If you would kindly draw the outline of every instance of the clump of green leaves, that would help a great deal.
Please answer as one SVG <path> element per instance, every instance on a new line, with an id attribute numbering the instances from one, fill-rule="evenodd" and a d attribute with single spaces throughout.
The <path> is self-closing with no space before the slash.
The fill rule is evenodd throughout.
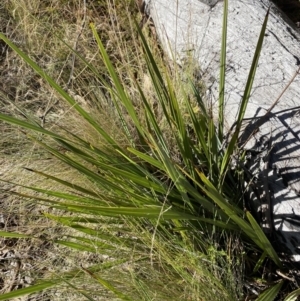
<path id="1" fill-rule="evenodd" d="M 110 78 L 105 80 L 97 70 L 75 51 L 78 58 L 91 70 L 110 96 L 124 139 L 121 144 L 89 113 L 84 109 L 59 85 L 22 51 L 1 33 L 0 38 L 31 66 L 56 92 L 64 100 L 97 132 L 102 142 L 101 146 L 93 144 L 72 132 L 62 129 L 56 132 L 48 130 L 26 118 L 22 119 L 0 113 L 0 120 L 21 127 L 28 137 L 62 162 L 82 175 L 88 184 L 82 185 L 28 167 L 30 172 L 53 181 L 66 189 L 58 190 L 22 185 L 29 193 L 15 193 L 20 196 L 55 209 L 59 214 L 44 213 L 46 217 L 75 230 L 79 234 L 56 240 L 55 243 L 84 252 L 100 252 L 112 258 L 108 263 L 86 267 L 60 275 L 59 279 L 49 279 L 31 287 L 3 295 L 0 300 L 11 298 L 49 288 L 65 281 L 73 288 L 77 289 L 70 279 L 85 273 L 121 300 L 162 300 L 168 295 L 168 300 L 190 300 L 211 300 L 212 292 L 217 300 L 231 300 L 240 298 L 242 291 L 236 289 L 234 265 L 243 262 L 244 258 L 228 246 L 228 241 L 234 237 L 240 237 L 240 249 L 244 242 L 260 252 L 261 257 L 256 264 L 255 270 L 259 268 L 265 258 L 269 258 L 280 270 L 282 263 L 263 231 L 249 212 L 244 212 L 241 200 L 244 196 L 239 194 L 240 180 L 230 166 L 231 156 L 236 149 L 242 122 L 250 95 L 268 18 L 267 14 L 261 32 L 245 89 L 235 130 L 230 141 L 226 144 L 223 138 L 226 48 L 227 1 L 224 1 L 224 11 L 219 108 L 219 121 L 217 126 L 199 91 L 192 85 L 192 95 L 187 95 L 183 86 L 179 92 L 184 96 L 181 101 L 168 73 L 160 69 L 141 30 L 137 27 L 144 51 L 147 68 L 159 108 L 163 112 L 164 124 L 157 117 L 140 84 L 136 80 L 135 85 L 139 98 L 138 106 L 122 83 L 102 43 L 95 26 L 91 23 L 91 29 Z M 98 273 L 113 267 L 118 267 L 125 263 L 130 265 L 131 284 L 122 284 L 105 279 Z M 165 279 L 147 279 L 142 282 L 142 272 L 133 272 L 132 268 L 148 266 L 153 270 L 148 274 L 157 275 L 153 271 L 165 270 Z M 273 300 L 283 285 L 282 280 L 262 293 L 258 300 Z M 175 281 L 175 287 L 167 291 L 166 286 Z M 92 296 L 82 291 L 85 298 L 92 300 Z M 9 236 L 18 234 L 4 232 L 0 234 Z M 99 228 L 99 223 L 107 223 L 105 228 Z M 158 288 L 158 282 L 165 284 Z M 53 142 L 47 143 L 49 137 Z"/>

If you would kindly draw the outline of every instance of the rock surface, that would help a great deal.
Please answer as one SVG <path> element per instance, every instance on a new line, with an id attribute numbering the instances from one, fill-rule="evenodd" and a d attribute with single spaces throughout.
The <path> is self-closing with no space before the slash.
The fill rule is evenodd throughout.
<path id="1" fill-rule="evenodd" d="M 293 260 L 300 262 L 300 107 L 300 75 L 298 74 L 272 111 L 268 118 L 245 147 L 249 149 L 261 147 L 263 139 L 265 148 L 257 158 L 252 158 L 257 166 L 255 177 L 260 181 L 262 194 L 268 194 L 271 205 L 271 214 L 272 224 L 265 227 L 275 229 L 279 240 L 285 244 Z M 198 62 L 202 72 L 201 76 L 206 84 L 209 104 L 216 107 L 218 99 L 218 90 L 223 8 L 223 1 L 213 0 L 148 0 L 146 7 L 154 23 L 159 37 L 165 51 L 171 58 L 175 58 L 177 63 L 182 64 L 187 56 L 191 57 Z M 299 31 L 280 10 L 272 5 L 263 46 L 255 79 L 245 118 L 249 118 L 245 124 L 245 135 L 249 132 L 257 120 L 266 113 L 299 69 L 300 65 L 300 36 Z M 229 4 L 227 44 L 226 98 L 225 114 L 227 131 L 234 124 L 262 25 L 268 8 L 272 4 L 267 0 L 230 0 Z M 261 200 L 256 209 L 264 212 L 264 205 Z M 266 218 L 262 218 L 263 225 Z"/>

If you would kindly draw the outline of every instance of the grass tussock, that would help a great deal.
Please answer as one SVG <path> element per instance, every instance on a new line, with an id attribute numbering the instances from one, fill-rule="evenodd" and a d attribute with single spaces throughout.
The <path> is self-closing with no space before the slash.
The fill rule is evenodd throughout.
<path id="1" fill-rule="evenodd" d="M 224 141 L 222 110 L 217 125 L 202 95 L 203 83 L 197 82 L 193 75 L 196 67 L 188 61 L 183 71 L 171 64 L 164 58 L 151 29 L 146 26 L 142 29 L 134 20 L 142 18 L 134 1 L 67 1 L 63 7 L 60 1 L 34 2 L 7 0 L 1 4 L 0 13 L 6 21 L 1 24 L 3 47 L 0 63 L 7 74 L 6 83 L 1 89 L 1 150 L 3 157 L 1 163 L 1 200 L 3 224 L 0 235 L 7 252 L 13 250 L 13 260 L 18 258 L 18 274 L 11 273 L 4 279 L 0 300 L 28 295 L 37 300 L 134 300 L 213 300 L 237 300 L 250 295 L 253 279 L 261 275 L 260 290 L 274 298 L 284 283 L 282 279 L 276 279 L 276 285 L 269 285 L 262 274 L 267 263 L 282 269 L 282 263 L 270 242 L 248 210 L 244 211 L 243 179 L 241 170 L 231 168 L 231 155 L 236 151 L 243 114 L 250 94 L 268 17 L 267 15 L 258 42 L 235 131 L 230 141 Z M 221 73 L 220 90 L 224 91 L 225 63 Z M 224 36 L 226 32 L 227 0 L 224 2 Z M 222 46 L 222 61 L 226 62 L 226 40 Z M 19 258 L 25 254 L 30 262 Z M 224 102 L 220 96 L 220 108 Z"/>

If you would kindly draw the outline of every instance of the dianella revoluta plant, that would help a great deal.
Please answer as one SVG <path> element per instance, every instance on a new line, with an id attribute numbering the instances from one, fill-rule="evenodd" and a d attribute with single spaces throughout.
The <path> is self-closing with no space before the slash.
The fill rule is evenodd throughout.
<path id="1" fill-rule="evenodd" d="M 52 78 L 26 54 L 4 35 L 0 32 L 0 38 L 24 60 L 74 111 L 94 129 L 104 142 L 102 146 L 94 145 L 74 133 L 62 128 L 55 132 L 45 128 L 25 115 L 23 119 L 0 113 L 0 120 L 17 126 L 30 139 L 59 160 L 82 175 L 90 185 L 75 184 L 65 179 L 28 167 L 28 171 L 65 187 L 65 190 L 51 190 L 40 187 L 22 185 L 28 192 L 10 192 L 55 209 L 62 214 L 44 213 L 45 217 L 53 220 L 78 232 L 69 239 L 59 239 L 54 242 L 81 251 L 95 252 L 96 248 L 105 254 L 120 248 L 124 251 L 120 257 L 108 263 L 79 269 L 60 275 L 59 279 L 48 279 L 30 287 L 11 292 L 0 297 L 0 301 L 50 288 L 57 285 L 62 281 L 69 283 L 74 275 L 87 274 L 122 300 L 135 300 L 96 274 L 100 271 L 126 261 L 132 247 L 144 254 L 158 248 L 153 241 L 155 237 L 189 252 L 194 252 L 207 259 L 209 246 L 209 238 L 219 233 L 238 234 L 245 243 L 251 244 L 261 251 L 261 258 L 253 265 L 257 270 L 268 256 L 280 270 L 282 264 L 270 242 L 250 212 L 245 212 L 241 200 L 239 179 L 230 166 L 232 155 L 236 149 L 260 54 L 266 29 L 269 11 L 265 18 L 260 34 L 242 99 L 234 133 L 228 142 L 224 138 L 224 109 L 227 29 L 228 1 L 224 0 L 224 9 L 219 91 L 219 117 L 216 125 L 210 110 L 195 85 L 191 84 L 189 95 L 182 89 L 183 100 L 179 102 L 178 92 L 166 70 L 158 65 L 140 28 L 137 26 L 143 50 L 148 72 L 158 105 L 162 113 L 163 124 L 155 113 L 139 81 L 135 80 L 135 87 L 138 91 L 139 101 L 138 106 L 124 86 L 118 75 L 100 38 L 94 24 L 90 25 L 95 40 L 98 46 L 100 57 L 105 64 L 109 80 L 101 74 L 74 49 L 75 54 L 96 76 L 109 96 L 126 143 L 117 140 L 88 112 L 82 107 Z M 146 230 L 150 224 L 152 243 L 146 247 L 141 237 L 137 239 L 129 235 L 126 239 L 97 230 L 97 220 L 107 217 L 115 219 L 126 228 L 130 224 L 134 224 L 136 228 Z M 203 277 L 210 280 L 210 286 L 202 286 L 202 293 L 213 289 L 221 292 L 224 288 L 222 282 L 216 278 L 208 267 L 202 265 Z M 273 300 L 283 284 L 282 280 L 263 293 L 258 300 Z M 28 239 L 26 235 L 1 231 L 0 235 Z M 115 231 L 117 227 L 113 223 L 110 228 Z M 93 300 L 86 293 L 83 297 Z M 141 261 L 145 258 L 141 256 L 136 261 Z M 177 270 L 169 261 L 168 265 Z M 89 239 L 79 234 L 89 235 Z M 200 261 L 191 263 L 201 265 Z M 230 294 L 225 297 L 230 301 Z"/>

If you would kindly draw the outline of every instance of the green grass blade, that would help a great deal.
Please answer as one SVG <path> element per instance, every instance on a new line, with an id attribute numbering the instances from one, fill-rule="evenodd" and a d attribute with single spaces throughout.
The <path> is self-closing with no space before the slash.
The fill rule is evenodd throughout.
<path id="1" fill-rule="evenodd" d="M 298 296 L 300 296 L 300 288 L 296 289 L 298 290 L 295 290 L 292 292 L 287 296 L 286 297 L 284 300 L 285 301 L 294 301 L 298 300 Z"/>
<path id="2" fill-rule="evenodd" d="M 143 100 L 144 107 L 146 114 L 145 113 L 146 120 L 148 124 L 148 131 L 144 133 L 147 137 L 148 143 L 149 145 L 149 140 L 153 140 L 152 135 L 151 137 L 151 132 L 152 130 L 155 134 L 156 138 L 165 151 L 166 152 L 168 152 L 168 148 L 161 130 L 157 122 L 153 112 L 143 92 L 138 83 L 137 82 L 137 87 L 139 91 L 141 98 L 142 102 Z"/>
<path id="3" fill-rule="evenodd" d="M 198 182 L 200 181 L 196 181 L 196 179 L 191 178 L 189 174 L 184 171 L 184 169 L 181 169 L 182 173 L 186 175 L 186 177 L 193 181 L 193 183 L 201 189 L 201 193 L 199 193 L 199 190 L 195 189 L 187 180 L 188 185 L 186 190 L 190 195 L 194 197 L 195 201 L 197 204 L 201 204 L 207 211 L 213 213 L 211 214 L 216 215 L 219 217 L 224 221 L 228 221 L 228 217 L 223 211 L 218 208 L 215 207 L 213 202 L 206 198 L 204 189 L 202 188 L 205 187 Z M 197 174 L 200 175 L 200 174 L 196 169 Z"/>
<path id="4" fill-rule="evenodd" d="M 253 229 L 250 224 L 246 222 L 243 218 L 238 215 L 237 213 L 241 214 L 241 210 L 240 209 L 229 204 L 219 193 L 211 182 L 206 178 L 204 174 L 200 173 L 199 174 L 201 179 L 205 185 L 206 187 L 202 186 L 203 191 L 223 210 L 229 218 L 233 220 L 248 237 L 255 242 L 257 246 L 264 250 L 264 246 L 257 234 L 257 233 L 253 231 Z"/>
<path id="5" fill-rule="evenodd" d="M 86 244 L 94 246 L 99 252 L 101 249 L 101 253 L 112 254 L 111 250 L 132 250 L 133 246 L 136 250 L 140 249 L 136 245 L 141 241 L 137 239 L 122 238 L 118 237 L 114 237 L 115 235 L 116 234 L 105 235 L 98 231 L 97 235 L 93 235 L 98 238 L 97 239 L 89 237 L 75 236 L 66 236 L 69 238 L 74 239 L 78 241 L 84 242 Z M 74 228 L 74 229 L 84 233 L 84 231 L 80 231 L 81 228 L 75 227 L 71 227 Z M 145 249 L 142 245 L 142 249 L 145 250 Z M 117 231 L 113 232 L 116 233 Z"/>
<path id="6" fill-rule="evenodd" d="M 171 126 L 170 119 L 170 118 L 165 106 L 168 102 L 169 98 L 169 92 L 164 83 L 163 77 L 154 58 L 147 42 L 140 27 L 135 20 L 135 23 L 139 36 L 141 39 L 142 45 L 145 53 L 145 57 L 148 69 L 149 72 L 152 79 L 152 82 L 155 88 L 156 94 L 159 100 L 163 110 L 164 114 L 164 115 Z"/>
<path id="7" fill-rule="evenodd" d="M 207 129 L 206 125 L 208 120 L 205 116 L 205 115 L 201 113 L 197 115 L 195 114 L 194 110 L 191 105 L 190 101 L 186 97 L 186 103 L 189 114 L 190 117 L 193 125 L 194 133 L 195 133 L 197 137 L 201 147 L 201 152 L 202 150 L 206 159 L 206 161 L 209 157 L 209 151 L 206 139 L 205 140 L 205 135 L 207 131 Z"/>
<path id="8" fill-rule="evenodd" d="M 246 214 L 248 219 L 251 224 L 253 229 L 256 234 L 256 235 L 260 241 L 262 246 L 263 246 L 263 251 L 265 251 L 276 264 L 278 267 L 282 268 L 282 264 L 276 252 L 270 242 L 261 228 L 249 211 L 247 211 Z"/>
<path id="9" fill-rule="evenodd" d="M 148 177 L 145 175 L 141 174 L 135 170 L 131 172 L 121 169 L 123 168 L 118 168 L 108 164 L 95 162 L 100 169 L 106 172 L 111 172 L 115 178 L 119 178 L 127 181 L 131 181 L 137 185 L 138 185 L 145 188 L 151 188 L 158 192 L 165 193 L 165 189 L 163 185 L 159 182 L 158 181 L 156 182 L 152 181 L 152 177 Z"/>
<path id="10" fill-rule="evenodd" d="M 55 280 L 51 281 L 42 281 L 41 283 L 24 288 L 20 289 L 7 293 L 0 295 L 0 301 L 9 300 L 18 298 L 31 294 L 37 293 L 50 288 L 58 284 L 61 281 Z"/>
<path id="11" fill-rule="evenodd" d="M 25 169 L 38 175 L 52 180 L 65 186 L 75 190 L 82 193 L 95 197 L 99 197 L 100 196 L 96 193 L 92 191 L 75 184 L 68 182 L 58 178 L 42 172 L 29 168 L 25 168 Z"/>
<path id="12" fill-rule="evenodd" d="M 60 203 L 58 206 L 59 208 L 69 210 L 73 209 L 79 212 L 84 212 L 96 215 L 110 216 L 115 217 L 121 216 L 140 217 L 151 219 L 155 219 L 159 217 L 163 220 L 177 219 L 182 220 L 195 220 L 198 218 L 190 214 L 185 213 L 178 210 L 173 209 L 170 207 L 163 211 L 160 206 L 148 206 L 143 208 L 129 207 L 111 207 L 97 206 L 79 205 L 75 205 L 67 203 Z"/>
<path id="13" fill-rule="evenodd" d="M 212 117 L 208 115 L 206 107 L 202 97 L 200 94 L 199 89 L 198 90 L 193 82 L 191 82 L 192 90 L 193 90 L 193 94 L 195 97 L 198 105 L 200 109 L 200 113 L 205 116 L 205 120 L 208 120 L 209 117 Z"/>
<path id="14" fill-rule="evenodd" d="M 133 148 L 128 148 L 128 152 L 129 151 L 133 154 L 137 156 L 137 157 L 150 164 L 158 169 L 162 171 L 165 171 L 165 167 L 162 162 L 156 159 L 152 156 L 148 155 Z M 126 157 L 126 158 L 130 159 L 127 157 Z"/>
<path id="15" fill-rule="evenodd" d="M 279 292 L 284 282 L 282 281 L 280 281 L 280 282 L 275 285 L 274 285 L 267 289 L 259 295 L 259 297 L 255 300 L 258 301 L 273 301 L 275 299 Z"/>
<path id="16" fill-rule="evenodd" d="M 122 128 L 125 134 L 133 147 L 135 147 L 135 145 L 134 138 L 133 138 L 128 125 L 126 121 L 125 122 L 124 114 L 120 105 L 120 103 L 116 98 L 115 94 L 111 88 L 110 93 L 111 97 L 115 107 L 118 118 L 121 124 L 121 128 Z M 140 137 L 142 141 L 143 139 L 142 133 L 138 132 L 139 137 Z"/>
<path id="17" fill-rule="evenodd" d="M 161 152 L 159 154 L 163 163 L 164 163 L 167 173 L 167 174 L 173 182 L 180 194 L 182 198 L 183 203 L 187 206 L 191 208 L 193 207 L 191 204 L 188 194 L 188 192 L 190 192 L 194 191 L 193 187 L 192 186 L 186 179 L 183 175 L 175 166 L 173 162 L 169 159 L 165 153 Z"/>
<path id="18" fill-rule="evenodd" d="M 96 253 L 98 252 L 98 248 L 94 246 L 90 245 L 85 245 L 77 242 L 73 242 L 64 240 L 54 240 L 55 243 L 73 249 L 83 252 L 87 252 Z"/>
<path id="19" fill-rule="evenodd" d="M 30 236 L 14 232 L 12 232 L 0 231 L 0 237 L 13 238 L 33 238 Z"/>
<path id="20" fill-rule="evenodd" d="M 169 103 L 170 112 L 172 117 L 175 137 L 177 144 L 177 146 L 180 152 L 185 165 L 189 172 L 193 174 L 194 170 L 191 165 L 192 159 L 192 153 L 191 146 L 192 144 L 189 137 L 188 138 L 186 126 L 183 118 L 182 111 L 179 104 L 177 97 L 175 94 L 174 88 L 169 77 L 167 75 L 167 87 L 169 94 L 169 99 L 167 99 L 167 103 Z M 187 102 L 188 100 L 184 101 Z"/>
<path id="21" fill-rule="evenodd" d="M 76 202 L 95 204 L 98 204 L 106 200 L 103 196 L 101 199 L 99 195 L 97 195 L 98 199 L 90 198 L 83 195 L 78 195 L 66 193 L 59 191 L 49 190 L 36 187 L 23 185 L 14 183 L 14 182 L 5 181 L 0 179 L 0 181 L 2 181 L 16 186 L 25 188 L 32 191 L 38 192 L 51 196 L 57 197 L 62 199 L 69 200 Z M 52 200 L 51 201 L 47 199 L 39 197 L 35 195 L 31 195 L 23 193 L 19 193 L 14 191 L 10 191 L 2 190 L 8 192 L 11 194 L 18 195 L 18 196 L 30 199 L 34 199 L 38 201 L 55 203 L 55 204 L 59 203 Z M 120 205 L 125 203 L 118 203 Z"/>
<path id="22" fill-rule="evenodd" d="M 149 188 L 150 187 L 156 191 L 163 193 L 166 191 L 163 184 L 156 178 L 151 175 L 147 170 L 142 168 L 138 168 L 137 165 L 132 163 L 132 161 L 126 162 L 115 162 L 115 164 L 111 164 L 114 162 L 103 163 L 99 158 L 95 159 L 89 156 L 85 156 L 83 152 L 76 153 L 76 149 L 73 149 L 76 155 L 80 158 L 87 161 L 87 162 L 91 163 L 99 169 L 103 173 L 110 173 L 112 179 L 111 183 L 114 183 L 117 178 L 121 179 L 124 181 L 130 181 L 135 184 L 145 188 Z M 73 184 L 67 184 L 65 181 L 64 184 L 70 187 Z M 78 189 L 83 192 L 83 189 L 77 186 Z M 129 159 L 124 154 L 123 157 Z M 99 179 L 103 178 L 99 174 Z M 121 166 L 121 168 L 114 167 L 116 166 Z M 48 149 L 50 148 L 46 146 Z"/>
<path id="23" fill-rule="evenodd" d="M 107 254 L 112 254 L 111 250 L 117 250 L 119 251 L 125 248 L 125 245 L 121 245 L 121 241 L 117 241 L 112 239 L 111 240 L 109 239 L 104 242 L 102 241 L 102 237 L 100 232 L 98 232 L 97 239 L 92 238 L 89 236 L 84 237 L 78 236 L 67 236 L 67 238 L 68 238 L 79 241 L 92 246 L 93 246 L 99 253 L 100 249 L 102 254 L 106 252 L 107 251 L 106 255 Z M 74 229 L 81 232 L 85 233 L 85 231 L 81 231 L 79 230 L 83 228 L 77 227 L 71 227 Z M 112 234 L 110 238 L 112 238 Z"/>
<path id="24" fill-rule="evenodd" d="M 123 201 L 110 197 L 106 194 L 95 194 L 77 185 L 59 179 L 51 176 L 49 176 L 52 179 L 66 186 L 78 191 L 80 195 L 63 193 L 58 191 L 46 190 L 39 188 L 27 186 L 22 186 L 22 187 L 49 195 L 76 202 L 99 204 L 107 201 L 119 206 L 127 206 L 133 202 L 126 202 L 126 198 L 124 198 L 122 186 L 118 184 L 118 180 L 132 189 L 132 191 L 128 191 L 125 193 L 143 204 L 151 204 L 155 205 L 156 203 L 153 199 L 146 195 L 146 193 L 150 188 L 161 194 L 165 194 L 167 190 L 167 187 L 157 179 L 150 174 L 145 173 L 145 175 L 136 173 L 136 169 L 130 172 L 124 171 L 124 165 L 120 165 L 123 167 L 122 170 L 111 165 L 94 162 L 103 171 L 99 174 L 94 172 L 66 156 L 47 146 L 44 147 L 50 150 L 48 151 L 53 151 L 61 160 L 74 167 L 79 167 L 79 171 L 80 171 L 90 177 L 93 174 L 92 180 L 96 182 L 99 185 L 110 191 L 112 188 L 116 196 L 118 194 L 123 195 L 120 199 L 123 199 Z M 88 197 L 80 194 L 82 193 L 93 196 L 97 198 Z M 47 178 L 48 175 L 41 173 L 39 173 Z M 142 189 L 144 193 L 140 193 Z"/>
<path id="25" fill-rule="evenodd" d="M 255 274 L 261 267 L 267 255 L 267 253 L 268 252 L 264 251 L 255 265 L 255 266 L 253 270 L 253 274 Z"/>
<path id="26" fill-rule="evenodd" d="M 18 185 L 18 186 L 26 188 L 33 191 L 38 192 L 54 197 L 64 200 L 69 200 L 69 201 L 82 203 L 98 205 L 100 203 L 104 202 L 105 199 L 100 197 L 97 199 L 88 197 L 84 195 L 80 195 L 68 193 L 66 193 L 59 191 L 49 190 L 31 186 L 26 186 Z M 30 196 L 33 198 L 39 200 L 39 198 L 35 198 L 34 196 Z"/>
<path id="27" fill-rule="evenodd" d="M 42 146 L 52 154 L 60 160 L 81 173 L 86 175 L 89 178 L 95 181 L 99 184 L 106 185 L 110 186 L 113 189 L 120 190 L 120 187 L 116 184 L 115 184 L 110 181 L 105 179 L 105 178 L 81 164 L 72 159 L 66 155 L 63 154 L 51 147 L 35 139 L 36 142 Z"/>
<path id="28" fill-rule="evenodd" d="M 209 159 L 208 164 L 209 172 L 209 176 L 211 180 L 214 184 L 217 184 L 216 180 L 219 180 L 219 174 L 215 175 L 214 171 L 217 166 L 217 161 L 219 156 L 218 147 L 218 143 L 216 134 L 216 130 L 213 118 L 208 121 L 209 130 L 208 128 L 208 141 Z"/>
<path id="29" fill-rule="evenodd" d="M 54 138 L 61 139 L 62 139 L 62 137 L 54 132 L 48 131 L 39 126 L 32 124 L 14 117 L 10 116 L 0 113 L 0 120 L 4 121 L 11 124 L 19 126 L 26 129 L 33 130 L 34 132 L 38 132 L 49 136 Z"/>
<path id="30" fill-rule="evenodd" d="M 244 117 L 249 98 L 251 93 L 252 87 L 254 81 L 258 63 L 264 39 L 266 29 L 269 15 L 269 8 L 268 10 L 264 20 L 261 30 L 259 38 L 254 55 L 253 61 L 250 69 L 248 79 L 245 88 L 241 106 L 239 112 L 238 119 L 238 123 L 236 132 L 240 132 L 241 122 Z"/>
<path id="31" fill-rule="evenodd" d="M 249 73 L 243 96 L 239 110 L 236 127 L 235 131 L 233 135 L 225 152 L 222 163 L 221 168 L 221 176 L 223 176 L 225 171 L 227 170 L 228 164 L 233 153 L 237 145 L 237 142 L 239 135 L 242 123 L 245 113 L 249 99 L 256 71 L 263 42 L 265 34 L 269 13 L 269 9 L 266 15 L 264 21 L 260 34 L 252 63 Z"/>
<path id="32" fill-rule="evenodd" d="M 68 225 L 71 223 L 82 223 L 95 224 L 99 224 L 101 223 L 103 219 L 101 218 L 84 217 L 72 216 L 57 216 L 53 215 L 43 212 L 44 215 L 48 218 L 52 218 L 60 223 L 65 224 L 63 225 Z"/>
<path id="33" fill-rule="evenodd" d="M 145 53 L 146 59 L 147 59 L 149 63 L 148 68 L 149 66 L 149 71 L 153 71 L 156 75 L 158 80 L 162 85 L 164 83 L 162 75 L 154 58 L 148 44 L 139 24 L 135 21 L 135 23 L 139 36 L 141 39 L 142 43 Z M 166 92 L 165 88 L 164 91 Z"/>
<path id="34" fill-rule="evenodd" d="M 135 109 L 130 99 L 127 94 L 126 94 L 122 85 L 109 58 L 109 57 L 100 39 L 94 24 L 91 23 L 90 25 L 94 36 L 97 42 L 100 53 L 108 71 L 111 77 L 113 83 L 116 89 L 116 91 L 115 95 L 124 105 L 135 126 L 140 134 L 143 135 L 143 129 L 137 116 L 135 112 Z"/>
<path id="35" fill-rule="evenodd" d="M 59 202 L 51 200 L 33 195 L 22 193 L 17 192 L 13 191 L 1 190 L 7 192 L 10 194 L 18 196 L 22 198 L 35 200 L 36 201 L 40 203 L 47 204 L 55 204 L 53 205 L 59 204 Z M 32 188 L 28 187 L 16 184 L 16 186 L 24 187 L 27 188 L 31 189 Z"/>
<path id="36" fill-rule="evenodd" d="M 100 198 L 99 199 L 95 199 L 89 198 L 83 195 L 78 195 L 61 192 L 62 191 L 47 190 L 35 187 L 31 187 L 29 186 L 25 188 L 38 192 L 40 192 L 49 196 L 55 197 L 60 199 L 63 200 L 68 200 L 74 202 L 78 202 L 82 204 L 84 203 L 94 205 L 99 205 L 100 203 L 104 203 L 104 200 Z"/>
<path id="37" fill-rule="evenodd" d="M 94 273 L 93 273 L 87 269 L 86 269 L 82 267 L 83 270 L 94 279 L 108 290 L 112 292 L 114 294 L 120 299 L 126 301 L 132 301 L 134 300 L 125 295 L 114 287 L 112 284 L 100 277 Z"/>
<path id="38" fill-rule="evenodd" d="M 59 85 L 48 75 L 32 60 L 22 51 L 14 44 L 10 40 L 6 38 L 4 34 L 0 33 L 0 38 L 24 60 L 28 65 L 48 83 L 49 83 L 52 88 L 61 96 L 86 120 L 96 129 L 109 144 L 113 145 L 117 148 L 119 148 L 117 144 L 111 137 L 111 136 L 106 133 L 86 111 L 80 107 L 77 103 L 68 93 L 64 91 L 62 87 Z M 0 117 L 3 118 L 3 116 Z"/>
<path id="39" fill-rule="evenodd" d="M 227 32 L 227 27 L 228 5 L 228 0 L 224 0 L 223 20 L 222 35 L 221 55 L 220 68 L 220 73 L 219 94 L 219 116 L 218 123 L 219 121 L 218 130 L 218 137 L 221 143 L 223 142 L 223 138 L 224 118 L 224 109 L 225 101 L 224 103 L 225 93 L 225 82 L 226 60 L 226 54 Z"/>
<path id="40" fill-rule="evenodd" d="M 122 241 L 122 245 L 123 244 L 130 240 L 127 238 L 124 239 L 119 237 L 114 237 L 110 235 L 105 234 L 100 230 L 96 230 L 90 227 L 88 227 L 75 223 L 73 217 L 66 217 L 62 218 L 58 216 L 55 216 L 50 214 L 44 213 L 45 216 L 61 224 L 74 229 L 75 230 L 79 232 L 84 233 L 90 236 L 94 236 L 101 240 L 101 243 L 97 243 L 97 241 L 96 240 L 88 239 L 80 237 L 76 237 L 72 236 L 72 238 L 74 238 L 78 240 L 82 240 L 84 242 L 88 243 L 97 244 L 97 246 L 101 246 L 101 248 L 107 249 L 111 249 L 112 247 L 111 246 L 114 242 L 115 246 L 119 246 Z M 116 247 L 112 248 L 115 249 Z"/>
<path id="41" fill-rule="evenodd" d="M 63 280 L 63 282 L 64 282 L 69 286 L 75 290 L 77 292 L 83 295 L 87 300 L 92 301 L 97 301 L 94 299 L 90 296 L 84 292 L 83 293 L 82 289 L 78 289 L 78 288 L 68 281 L 67 280 Z"/>
<path id="42" fill-rule="evenodd" d="M 22 297 L 28 295 L 41 292 L 50 288 L 57 285 L 62 282 L 69 279 L 73 279 L 75 277 L 79 277 L 84 272 L 80 269 L 75 269 L 75 270 L 65 273 L 54 279 L 41 280 L 38 284 L 32 285 L 28 287 L 20 289 L 7 293 L 0 295 L 0 301 L 11 300 L 16 300 L 16 298 Z M 108 269 L 112 267 L 117 266 L 126 262 L 127 262 L 127 259 L 120 259 L 112 261 L 100 265 L 96 265 L 89 267 L 89 270 L 94 273 L 104 269 Z"/>

